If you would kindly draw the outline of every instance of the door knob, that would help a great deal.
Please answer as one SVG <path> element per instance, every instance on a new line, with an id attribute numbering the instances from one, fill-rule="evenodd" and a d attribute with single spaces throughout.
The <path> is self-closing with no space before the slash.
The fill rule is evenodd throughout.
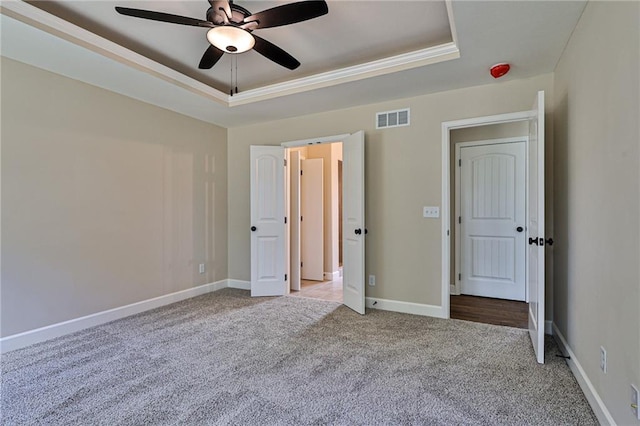
<path id="1" fill-rule="evenodd" d="M 546 240 L 546 244 L 551 246 L 551 244 L 552 246 L 554 242 L 553 238 L 550 238 Z"/>
<path id="2" fill-rule="evenodd" d="M 518 226 L 516 229 L 517 232 L 523 232 L 524 228 L 522 226 Z"/>
<path id="3" fill-rule="evenodd" d="M 250 228 L 252 232 L 255 232 L 257 230 L 256 226 L 251 226 L 251 228 Z"/>
<path id="4" fill-rule="evenodd" d="M 356 235 L 360 235 L 362 232 L 363 231 L 359 228 L 356 228 L 358 229 L 354 229 L 356 230 L 354 231 Z"/>

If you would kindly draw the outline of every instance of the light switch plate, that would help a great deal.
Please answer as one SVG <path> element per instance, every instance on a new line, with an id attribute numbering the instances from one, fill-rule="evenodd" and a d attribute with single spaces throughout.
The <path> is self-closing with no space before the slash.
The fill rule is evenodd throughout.
<path id="1" fill-rule="evenodd" d="M 423 209 L 423 217 L 428 218 L 438 218 L 439 216 L 439 207 L 437 206 L 424 206 Z"/>

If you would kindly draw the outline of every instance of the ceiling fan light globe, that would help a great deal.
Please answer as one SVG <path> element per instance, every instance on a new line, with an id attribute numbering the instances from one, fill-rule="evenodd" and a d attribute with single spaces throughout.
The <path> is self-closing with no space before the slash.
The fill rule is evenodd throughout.
<path id="1" fill-rule="evenodd" d="M 212 28 L 207 32 L 207 38 L 210 44 L 227 53 L 235 54 L 245 52 L 253 48 L 255 43 L 254 37 L 248 32 L 240 28 L 226 25 L 228 26 L 220 26 Z"/>

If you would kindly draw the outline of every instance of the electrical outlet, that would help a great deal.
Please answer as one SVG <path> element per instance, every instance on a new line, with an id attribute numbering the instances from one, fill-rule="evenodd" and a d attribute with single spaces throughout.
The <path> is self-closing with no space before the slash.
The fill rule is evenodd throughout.
<path id="1" fill-rule="evenodd" d="M 369 286 L 375 286 L 375 275 L 369 275 L 369 282 L 368 280 Z"/>
<path id="2" fill-rule="evenodd" d="M 634 415 L 636 419 L 640 420 L 640 410 L 638 406 L 640 403 L 640 394 L 638 388 L 634 385 L 632 383 L 631 388 L 631 408 Z"/>
<path id="3" fill-rule="evenodd" d="M 600 349 L 600 367 L 602 371 L 606 374 L 607 372 L 607 354 L 605 348 L 601 346 Z"/>
<path id="4" fill-rule="evenodd" d="M 204 274 L 205 272 L 205 265 L 206 264 L 203 263 L 199 264 L 199 272 L 200 274 Z"/>
<path id="5" fill-rule="evenodd" d="M 439 216 L 439 207 L 435 206 L 424 206 L 423 209 L 423 217 L 428 218 L 438 218 Z"/>

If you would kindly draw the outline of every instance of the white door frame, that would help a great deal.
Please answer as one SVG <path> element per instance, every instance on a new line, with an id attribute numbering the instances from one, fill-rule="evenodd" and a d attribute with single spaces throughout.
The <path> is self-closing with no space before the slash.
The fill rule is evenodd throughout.
<path id="1" fill-rule="evenodd" d="M 311 145 L 326 144 L 341 142 L 352 135 L 347 133 L 338 135 L 320 137 L 316 138 L 299 140 L 289 141 L 281 143 L 281 146 L 285 148 L 285 151 L 288 155 L 290 148 L 306 147 Z M 287 270 L 290 275 L 296 275 L 300 278 L 300 265 L 298 261 L 297 265 L 292 265 L 290 261 L 288 264 Z M 290 228 L 291 221 L 289 221 L 286 228 Z M 304 156 L 300 156 L 300 160 L 306 159 Z M 297 269 L 296 274 L 290 269 Z M 289 251 L 286 257 L 291 257 Z"/>
<path id="2" fill-rule="evenodd" d="M 525 147 L 528 147 L 528 136 L 520 136 L 516 137 L 500 138 L 485 140 L 480 140 L 465 142 L 459 142 L 455 143 L 455 152 L 456 158 L 460 158 L 460 149 L 464 147 L 470 147 L 486 145 L 492 145 L 512 143 L 525 142 Z M 461 225 L 456 221 L 454 225 L 455 229 L 454 260 L 454 266 L 460 266 L 461 258 Z M 460 171 L 456 168 L 455 175 L 455 210 L 454 217 L 461 217 L 461 192 Z M 460 281 L 454 277 L 454 285 L 450 288 L 451 294 L 461 295 Z M 525 290 L 525 301 L 528 302 L 528 282 L 524 278 Z"/>
<path id="3" fill-rule="evenodd" d="M 523 111 L 519 112 L 480 117 L 444 122 L 442 124 L 442 162 L 441 166 L 442 174 L 442 197 L 441 206 L 442 242 L 441 246 L 442 260 L 442 265 L 441 274 L 442 278 L 441 297 L 441 302 L 443 318 L 450 318 L 450 295 L 451 291 L 450 287 L 451 279 L 450 272 L 451 262 L 450 247 L 451 243 L 450 238 L 450 231 L 451 227 L 450 218 L 450 209 L 451 189 L 450 174 L 451 170 L 450 155 L 450 133 L 452 130 L 489 125 L 523 121 L 527 121 L 535 116 L 537 112 L 531 111 Z"/>

